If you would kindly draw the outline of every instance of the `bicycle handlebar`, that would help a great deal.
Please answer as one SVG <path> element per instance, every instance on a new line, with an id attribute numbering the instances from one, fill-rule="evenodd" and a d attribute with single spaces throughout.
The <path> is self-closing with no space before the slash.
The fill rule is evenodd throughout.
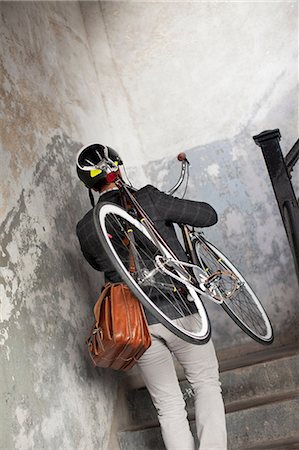
<path id="1" fill-rule="evenodd" d="M 182 184 L 185 178 L 187 171 L 189 167 L 190 163 L 187 158 L 185 153 L 181 151 L 177 156 L 178 161 L 180 161 L 182 165 L 181 166 L 181 172 L 178 180 L 174 186 L 169 190 L 166 193 L 169 195 L 173 195 L 179 188 Z M 106 177 L 106 179 L 108 183 L 115 182 L 118 178 L 117 170 L 118 170 L 117 166 L 113 167 L 106 161 L 103 160 L 101 163 L 101 170 L 105 170 L 107 172 Z"/>
<path id="2" fill-rule="evenodd" d="M 187 158 L 185 152 L 182 152 L 177 155 L 177 159 L 181 162 L 185 161 L 186 163 L 190 165 L 190 163 Z"/>
<path id="3" fill-rule="evenodd" d="M 187 158 L 185 153 L 183 152 L 182 152 L 177 155 L 177 159 L 181 162 L 182 166 L 181 167 L 181 171 L 180 176 L 176 184 L 168 191 L 167 192 L 168 195 L 173 195 L 175 191 L 176 192 L 183 182 L 185 178 L 186 174 L 186 170 L 187 170 L 190 163 Z"/>

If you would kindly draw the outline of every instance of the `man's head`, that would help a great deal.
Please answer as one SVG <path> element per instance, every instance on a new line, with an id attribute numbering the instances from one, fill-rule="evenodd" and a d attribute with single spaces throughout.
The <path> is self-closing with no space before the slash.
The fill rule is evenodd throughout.
<path id="1" fill-rule="evenodd" d="M 77 172 L 78 176 L 88 189 L 100 190 L 108 182 L 106 177 L 109 172 L 116 172 L 119 166 L 123 164 L 122 161 L 117 152 L 110 147 L 95 143 L 82 147 L 79 151 L 76 158 Z"/>

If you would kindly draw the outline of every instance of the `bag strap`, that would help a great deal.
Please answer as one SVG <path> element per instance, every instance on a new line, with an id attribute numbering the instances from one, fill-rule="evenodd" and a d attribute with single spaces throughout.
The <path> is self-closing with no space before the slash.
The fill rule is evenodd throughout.
<path id="1" fill-rule="evenodd" d="M 98 327 L 99 320 L 100 316 L 100 313 L 101 305 L 103 301 L 107 295 L 110 289 L 111 289 L 112 283 L 106 283 L 101 293 L 99 298 L 96 303 L 94 307 L 94 314 L 96 322 L 96 327 Z"/>
<path id="2" fill-rule="evenodd" d="M 120 196 L 121 204 L 122 208 L 126 210 L 127 211 L 132 207 L 130 206 L 126 197 L 126 196 L 122 190 L 118 191 L 120 192 Z"/>

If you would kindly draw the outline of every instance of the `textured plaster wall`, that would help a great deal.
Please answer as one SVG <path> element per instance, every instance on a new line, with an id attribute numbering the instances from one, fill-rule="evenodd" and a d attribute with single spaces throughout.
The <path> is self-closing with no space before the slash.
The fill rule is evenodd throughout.
<path id="1" fill-rule="evenodd" d="M 130 176 L 135 185 L 141 186 L 149 182 L 163 189 L 170 188 L 179 172 L 174 159 L 179 151 L 186 150 L 191 164 L 191 177 L 187 197 L 207 201 L 214 205 L 219 215 L 219 223 L 205 233 L 224 250 L 245 274 L 263 302 L 273 322 L 277 340 L 295 340 L 298 332 L 298 288 L 290 251 L 261 151 L 253 142 L 252 136 L 266 129 L 281 128 L 283 153 L 288 151 L 298 138 L 298 2 L 236 2 L 120 2 L 82 3 L 82 9 L 111 127 L 118 131 L 113 141 L 127 163 Z M 211 304 L 209 308 L 214 328 L 214 338 L 219 348 L 250 341 L 219 309 Z M 299 195 L 299 171 L 295 168 L 293 181 Z"/>
<path id="2" fill-rule="evenodd" d="M 216 208 L 221 220 L 206 233 L 236 261 L 252 281 L 268 309 L 277 332 L 295 339 L 297 287 L 289 249 L 260 151 L 252 142 L 251 136 L 265 129 L 279 127 L 283 136 L 283 147 L 286 152 L 298 137 L 298 101 L 297 97 L 298 69 L 298 3 L 127 2 L 0 2 L 1 68 L 1 125 L 0 198 L 1 226 L 0 386 L 2 407 L 0 411 L 0 449 L 105 449 L 107 445 L 117 381 L 114 373 L 91 369 L 83 341 L 91 322 L 91 309 L 103 279 L 83 262 L 73 230 L 76 222 L 89 206 L 86 193 L 76 179 L 73 160 L 80 144 L 97 139 L 118 149 L 127 164 L 130 177 L 139 187 L 149 181 L 164 189 L 172 184 L 177 171 L 172 161 L 178 151 L 190 149 L 188 155 L 192 165 L 188 197 L 210 201 Z M 217 345 L 226 347 L 247 340 L 213 306 L 211 310 Z M 297 170 L 295 181 L 299 187 Z"/>
<path id="3" fill-rule="evenodd" d="M 89 207 L 88 194 L 75 177 L 74 158 L 81 142 L 94 137 L 100 130 L 99 124 L 107 131 L 106 116 L 88 44 L 79 3 L 57 2 L 0 2 L 1 68 L 1 133 L 0 174 L 1 178 L 0 203 L 1 216 L 0 289 L 0 448 L 4 450 L 103 449 L 107 447 L 118 378 L 114 372 L 92 369 L 83 340 L 91 327 L 93 306 L 102 282 L 102 277 L 87 266 L 80 253 L 75 234 L 75 223 Z"/>
<path id="4" fill-rule="evenodd" d="M 172 155 L 181 150 L 233 138 L 241 133 L 253 134 L 268 127 L 279 126 L 288 146 L 297 139 L 298 129 L 297 113 L 298 53 L 298 2 L 245 2 L 183 2 L 124 2 L 108 2 L 95 3 L 83 2 L 82 7 L 89 34 L 93 36 L 91 44 L 110 122 L 118 131 L 113 143 L 141 163 Z M 97 12 L 100 8 L 101 18 Z"/>

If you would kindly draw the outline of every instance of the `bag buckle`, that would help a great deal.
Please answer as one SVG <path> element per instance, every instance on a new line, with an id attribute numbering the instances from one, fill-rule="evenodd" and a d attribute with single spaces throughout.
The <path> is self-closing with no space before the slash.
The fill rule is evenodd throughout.
<path id="1" fill-rule="evenodd" d="M 92 333 L 94 335 L 98 333 L 98 331 L 102 340 L 103 336 L 103 332 L 101 327 L 99 326 L 95 328 L 94 329 Z"/>

